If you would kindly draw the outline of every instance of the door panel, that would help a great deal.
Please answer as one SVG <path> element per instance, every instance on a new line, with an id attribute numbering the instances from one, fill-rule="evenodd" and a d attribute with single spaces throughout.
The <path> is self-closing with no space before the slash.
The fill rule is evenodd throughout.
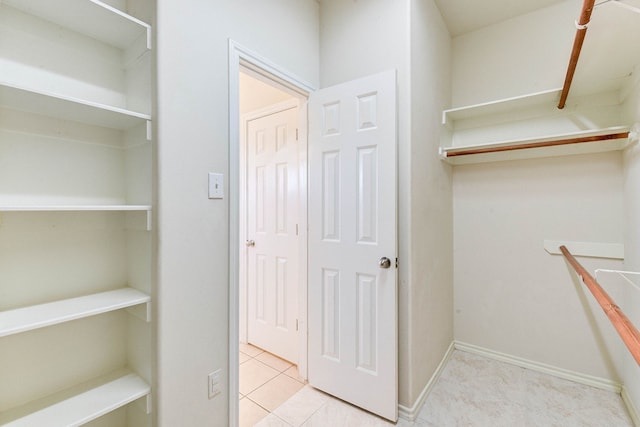
<path id="1" fill-rule="evenodd" d="M 396 252 L 396 97 L 395 72 L 391 71 L 321 90 L 311 95 L 309 102 L 309 308 L 309 382 L 313 386 L 391 420 L 397 420 L 397 325 Z M 391 260 L 389 268 L 380 268 L 380 261 L 384 256 Z"/>
<path id="2" fill-rule="evenodd" d="M 298 362 L 298 346 L 296 324 L 298 313 L 298 195 L 298 150 L 296 136 L 298 108 L 289 109 L 251 120 L 247 123 L 247 237 L 253 244 L 247 247 L 248 325 L 248 342 L 294 363 Z"/>

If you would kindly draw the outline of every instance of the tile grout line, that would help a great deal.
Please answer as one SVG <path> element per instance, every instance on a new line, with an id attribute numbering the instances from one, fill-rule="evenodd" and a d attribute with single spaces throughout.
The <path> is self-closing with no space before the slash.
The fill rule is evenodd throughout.
<path id="1" fill-rule="evenodd" d="M 278 357 L 263 350 L 253 356 L 240 350 L 238 352 L 249 358 L 239 365 L 249 362 L 253 360 L 268 368 L 272 369 L 277 372 L 277 375 L 245 394 L 239 393 L 240 396 L 247 399 L 260 408 L 267 412 L 267 415 L 257 422 L 260 422 L 270 415 L 273 415 L 288 426 L 292 427 L 296 427 L 281 418 L 272 411 L 269 410 L 259 403 L 250 397 L 250 395 L 279 377 L 283 376 L 300 384 L 304 387 L 307 383 L 293 376 L 285 373 L 290 369 L 296 366 L 290 362 L 280 359 L 287 363 L 287 366 L 282 370 L 270 365 L 266 362 L 263 361 L 257 358 L 265 353 L 279 359 Z M 304 420 L 305 423 L 313 414 Z M 318 410 L 324 406 L 323 404 Z"/>

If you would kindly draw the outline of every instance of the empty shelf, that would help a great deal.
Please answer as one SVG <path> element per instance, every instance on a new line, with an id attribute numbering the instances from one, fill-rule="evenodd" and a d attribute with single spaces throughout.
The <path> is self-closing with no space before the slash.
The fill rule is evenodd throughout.
<path id="1" fill-rule="evenodd" d="M 149 37 L 149 25 L 129 15 L 98 0 L 3 0 L 3 4 L 11 6 L 24 12 L 54 23 L 66 28 L 120 48 L 125 48 L 132 44 L 141 36 Z"/>
<path id="2" fill-rule="evenodd" d="M 0 212 L 26 212 L 49 211 L 53 212 L 58 211 L 144 211 L 148 212 L 151 211 L 151 206 L 147 205 L 8 205 L 4 206 L 0 205 Z"/>
<path id="3" fill-rule="evenodd" d="M 18 418 L 14 418 L 6 424 L 1 424 L 5 427 L 32 427 L 36 426 L 59 427 L 73 427 L 82 425 L 132 402 L 150 394 L 150 386 L 136 374 L 126 374 L 114 379 L 100 384 L 92 388 L 73 395 L 44 408 L 36 410 Z M 67 395 L 68 391 L 60 394 Z M 0 423 L 4 421 L 0 418 Z"/>
<path id="4" fill-rule="evenodd" d="M 56 94 L 33 90 L 16 85 L 4 83 L 0 85 L 0 105 L 8 108 L 47 116 L 59 119 L 123 130 L 128 129 L 152 119 L 149 115 L 95 102 Z"/>
<path id="5" fill-rule="evenodd" d="M 11 335 L 70 321 L 150 302 L 149 296 L 132 288 L 124 288 L 116 290 L 104 292 L 90 295 L 0 312 L 0 337 Z"/>
<path id="6" fill-rule="evenodd" d="M 453 122 L 468 119 L 505 113 L 517 110 L 550 104 L 555 106 L 560 95 L 561 89 L 554 89 L 527 95 L 509 98 L 485 103 L 451 109 L 443 111 L 442 120 L 442 125 L 448 125 Z"/>

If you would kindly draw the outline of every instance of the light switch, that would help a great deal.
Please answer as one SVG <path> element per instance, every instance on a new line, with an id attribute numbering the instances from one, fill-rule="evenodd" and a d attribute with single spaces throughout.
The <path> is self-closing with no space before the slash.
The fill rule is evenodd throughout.
<path id="1" fill-rule="evenodd" d="M 224 196 L 224 189 L 223 174 L 219 173 L 213 173 L 209 172 L 209 199 L 222 199 Z"/>

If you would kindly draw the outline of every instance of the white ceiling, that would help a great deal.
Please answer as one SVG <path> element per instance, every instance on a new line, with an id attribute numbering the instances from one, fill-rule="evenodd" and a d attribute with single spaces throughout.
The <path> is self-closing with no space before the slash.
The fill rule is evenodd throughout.
<path id="1" fill-rule="evenodd" d="M 435 0 L 435 1 L 452 36 L 453 37 L 524 14 L 562 2 L 567 0 Z M 577 13 L 578 15 L 582 3 L 577 4 Z"/>

